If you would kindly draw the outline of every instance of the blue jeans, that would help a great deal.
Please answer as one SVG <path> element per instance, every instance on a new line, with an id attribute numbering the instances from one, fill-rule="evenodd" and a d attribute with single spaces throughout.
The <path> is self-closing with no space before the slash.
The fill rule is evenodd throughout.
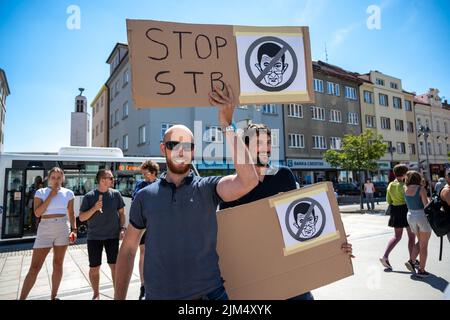
<path id="1" fill-rule="evenodd" d="M 375 206 L 374 198 L 374 194 L 372 193 L 366 193 L 367 209 L 368 210 L 374 210 Z"/>
<path id="2" fill-rule="evenodd" d="M 229 298 L 223 285 L 221 285 L 221 286 L 206 294 L 201 297 L 201 300 L 229 300 Z"/>
<path id="3" fill-rule="evenodd" d="M 299 295 L 295 297 L 290 298 L 287 300 L 314 300 L 314 298 L 311 292 L 306 292 L 306 293 Z"/>

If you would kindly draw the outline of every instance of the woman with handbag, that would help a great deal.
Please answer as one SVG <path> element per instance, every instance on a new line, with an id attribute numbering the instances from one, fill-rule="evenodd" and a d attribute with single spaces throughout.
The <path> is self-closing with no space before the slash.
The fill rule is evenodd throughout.
<path id="1" fill-rule="evenodd" d="M 408 235 L 408 248 L 410 260 L 415 260 L 412 255 L 415 242 L 415 236 L 409 226 L 407 219 L 407 214 L 408 210 L 405 199 L 404 190 L 404 184 L 405 176 L 408 170 L 407 166 L 403 164 L 398 164 L 393 168 L 393 172 L 396 178 L 396 179 L 389 184 L 387 188 L 386 200 L 389 206 L 388 209 L 390 217 L 388 224 L 389 226 L 394 228 L 394 237 L 390 239 L 384 253 L 383 257 L 379 259 L 383 266 L 388 270 L 392 270 L 392 267 L 389 261 L 389 255 L 394 248 L 401 240 L 404 228 L 406 228 Z"/>

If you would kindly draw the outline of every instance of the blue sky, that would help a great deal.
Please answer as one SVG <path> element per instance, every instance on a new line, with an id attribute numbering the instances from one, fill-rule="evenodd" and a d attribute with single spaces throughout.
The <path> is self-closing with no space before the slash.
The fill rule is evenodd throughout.
<path id="1" fill-rule="evenodd" d="M 423 93 L 431 87 L 439 88 L 442 95 L 450 99 L 450 38 L 447 33 L 450 28 L 450 1 L 388 0 L 326 0 L 218 1 L 212 0 L 186 1 L 176 0 L 152 1 L 136 0 L 122 1 L 51 0 L 43 1 L 0 0 L 0 38 L 2 42 L 0 53 L 0 67 L 5 70 L 11 91 L 7 101 L 7 112 L 5 132 L 5 151 L 53 151 L 70 144 L 70 117 L 78 87 L 84 87 L 89 104 L 109 75 L 108 66 L 105 62 L 116 42 L 126 42 L 125 18 L 133 18 L 195 23 L 242 25 L 294 26 L 305 25 L 310 27 L 313 60 L 325 60 L 325 44 L 327 45 L 329 62 L 349 70 L 364 73 L 374 69 L 401 79 L 405 90 Z M 365 24 L 370 15 L 366 11 L 371 4 L 381 7 L 381 30 L 369 30 Z M 70 15 L 66 12 L 69 5 L 77 5 L 81 11 L 81 25 L 79 30 L 69 30 L 65 24 Z"/>

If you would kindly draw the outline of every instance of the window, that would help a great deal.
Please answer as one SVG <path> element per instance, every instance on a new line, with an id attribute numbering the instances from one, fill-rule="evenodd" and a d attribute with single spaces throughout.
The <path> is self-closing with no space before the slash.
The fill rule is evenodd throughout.
<path id="1" fill-rule="evenodd" d="M 402 107 L 401 98 L 397 97 L 393 97 L 393 107 L 398 109 L 402 109 Z"/>
<path id="2" fill-rule="evenodd" d="M 144 144 L 146 141 L 146 126 L 144 125 L 140 127 L 139 128 L 139 138 L 138 143 L 140 144 Z"/>
<path id="3" fill-rule="evenodd" d="M 312 115 L 312 119 L 315 120 L 325 121 L 325 109 L 323 108 L 313 106 L 312 108 L 311 106 Z"/>
<path id="4" fill-rule="evenodd" d="M 128 136 L 127 134 L 123 136 L 123 150 L 128 150 Z"/>
<path id="5" fill-rule="evenodd" d="M 276 105 L 274 104 L 264 104 L 263 107 L 263 113 L 270 114 L 277 114 Z"/>
<path id="6" fill-rule="evenodd" d="M 380 118 L 381 122 L 381 128 L 384 129 L 389 130 L 391 129 L 390 122 L 390 118 L 382 117 Z"/>
<path id="7" fill-rule="evenodd" d="M 358 113 L 349 112 L 348 115 L 348 124 L 357 125 L 358 125 L 359 122 L 358 117 Z"/>
<path id="8" fill-rule="evenodd" d="M 279 139 L 278 130 L 273 130 L 275 131 L 271 131 L 271 146 L 277 148 L 275 147 L 279 147 Z"/>
<path id="9" fill-rule="evenodd" d="M 447 122 L 444 121 L 444 128 L 445 134 L 448 134 L 448 131 Z"/>
<path id="10" fill-rule="evenodd" d="M 436 131 L 439 132 L 440 132 L 440 123 L 438 119 L 436 122 Z"/>
<path id="11" fill-rule="evenodd" d="M 303 106 L 298 104 L 288 104 L 288 117 L 303 118 Z"/>
<path id="12" fill-rule="evenodd" d="M 398 131 L 404 131 L 404 124 L 403 120 L 395 119 L 395 130 Z"/>
<path id="13" fill-rule="evenodd" d="M 356 88 L 355 90 L 355 88 L 346 86 L 345 89 L 345 97 L 352 100 L 357 100 Z"/>
<path id="14" fill-rule="evenodd" d="M 438 145 L 438 154 L 441 155 L 443 154 L 442 145 L 443 144 L 439 142 Z"/>
<path id="15" fill-rule="evenodd" d="M 123 87 L 127 85 L 129 81 L 129 70 L 127 69 L 123 74 Z"/>
<path id="16" fill-rule="evenodd" d="M 127 117 L 128 117 L 129 107 L 128 101 L 124 103 L 123 106 L 123 117 L 122 117 L 123 119 Z"/>
<path id="17" fill-rule="evenodd" d="M 390 87 L 393 89 L 398 89 L 398 84 L 393 82 L 390 82 Z"/>
<path id="18" fill-rule="evenodd" d="M 383 106 L 386 106 L 390 105 L 388 103 L 388 96 L 384 94 L 379 93 L 379 104 Z"/>
<path id="19" fill-rule="evenodd" d="M 114 147 L 118 147 L 119 145 L 119 139 L 115 139 L 114 143 Z"/>
<path id="20" fill-rule="evenodd" d="M 428 154 L 431 155 L 432 155 L 432 147 L 430 142 L 428 142 Z"/>
<path id="21" fill-rule="evenodd" d="M 420 154 L 423 154 L 421 155 L 425 154 L 424 143 L 423 141 L 420 141 L 419 146 L 420 150 Z"/>
<path id="22" fill-rule="evenodd" d="M 223 141 L 223 137 L 222 132 L 220 127 L 216 126 L 207 126 L 204 135 L 204 141 L 207 142 L 221 142 Z"/>
<path id="23" fill-rule="evenodd" d="M 99 125 L 96 125 L 95 130 L 95 136 L 98 136 L 99 131 L 98 128 L 99 130 L 98 126 Z"/>
<path id="24" fill-rule="evenodd" d="M 374 103 L 373 100 L 373 93 L 368 91 L 364 91 L 364 102 L 367 103 L 373 104 Z"/>
<path id="25" fill-rule="evenodd" d="M 313 149 L 326 149 L 326 142 L 324 136 L 312 136 L 313 140 Z"/>
<path id="26" fill-rule="evenodd" d="M 409 155 L 414 155 L 416 154 L 415 145 L 416 144 L 411 144 L 411 143 L 408 145 Z"/>
<path id="27" fill-rule="evenodd" d="M 304 148 L 304 135 L 302 134 L 289 134 L 288 137 L 288 144 L 289 148 Z"/>
<path id="28" fill-rule="evenodd" d="M 339 137 L 331 137 L 330 140 L 330 148 L 332 149 L 339 150 L 341 147 L 341 138 Z"/>
<path id="29" fill-rule="evenodd" d="M 410 100 L 405 100 L 405 110 L 408 111 L 412 111 L 412 104 Z"/>
<path id="30" fill-rule="evenodd" d="M 331 95 L 340 96 L 339 84 L 338 84 L 331 82 L 327 82 L 327 87 L 328 89 L 327 93 Z"/>
<path id="31" fill-rule="evenodd" d="M 323 80 L 318 79 L 314 79 L 314 90 L 317 92 L 324 92 L 323 85 Z"/>
<path id="32" fill-rule="evenodd" d="M 366 126 L 366 127 L 371 128 L 375 128 L 376 126 L 376 120 L 375 116 L 367 115 L 365 116 Z"/>
<path id="33" fill-rule="evenodd" d="M 104 132 L 103 131 L 103 120 L 101 120 L 100 125 L 100 133 Z"/>
<path id="34" fill-rule="evenodd" d="M 408 120 L 407 125 L 407 132 L 410 133 L 414 133 L 414 126 L 413 122 L 409 122 Z"/>
<path id="35" fill-rule="evenodd" d="M 118 125 L 119 123 L 119 118 L 118 113 L 119 115 L 119 109 L 117 109 L 116 111 L 115 109 L 114 116 L 114 120 L 115 118 L 114 125 Z"/>
<path id="36" fill-rule="evenodd" d="M 113 128 L 114 124 L 114 116 L 112 113 L 110 116 L 110 128 Z"/>
<path id="37" fill-rule="evenodd" d="M 161 126 L 161 140 L 162 142 L 166 131 L 171 127 L 173 126 L 173 124 L 167 123 L 162 123 Z"/>
<path id="38" fill-rule="evenodd" d="M 114 93 L 114 97 L 118 95 L 119 93 L 119 81 L 116 81 L 115 85 L 114 86 L 114 90 L 115 88 Z"/>
<path id="39" fill-rule="evenodd" d="M 342 116 L 341 111 L 332 109 L 331 111 L 330 109 L 330 122 L 341 123 L 342 121 Z"/>
<path id="40" fill-rule="evenodd" d="M 384 86 L 385 84 L 384 80 L 379 78 L 376 78 L 376 84 L 379 85 Z"/>
<path id="41" fill-rule="evenodd" d="M 445 145 L 447 146 L 447 153 L 450 152 L 450 144 Z"/>
<path id="42" fill-rule="evenodd" d="M 402 142 L 398 142 L 397 145 L 397 150 L 398 154 L 405 154 L 406 152 L 405 145 L 406 144 Z"/>

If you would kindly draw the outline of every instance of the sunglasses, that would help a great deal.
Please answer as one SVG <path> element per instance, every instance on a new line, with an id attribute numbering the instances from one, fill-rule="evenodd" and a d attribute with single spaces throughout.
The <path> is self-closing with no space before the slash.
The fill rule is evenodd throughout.
<path id="1" fill-rule="evenodd" d="M 183 151 L 193 151 L 194 149 L 194 143 L 190 142 L 169 141 L 168 141 L 163 145 L 169 150 L 173 150 L 177 151 L 181 149 L 182 147 Z"/>
<path id="2" fill-rule="evenodd" d="M 103 177 L 103 179 L 108 179 L 112 181 L 115 180 L 114 177 Z"/>

